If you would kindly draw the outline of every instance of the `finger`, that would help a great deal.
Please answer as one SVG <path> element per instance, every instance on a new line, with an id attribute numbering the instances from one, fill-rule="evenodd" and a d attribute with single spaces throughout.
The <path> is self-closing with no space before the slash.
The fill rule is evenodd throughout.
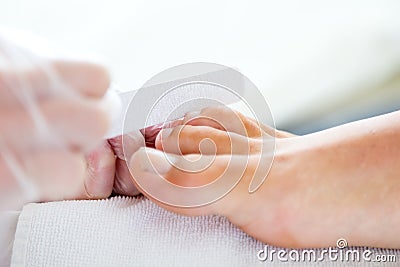
<path id="1" fill-rule="evenodd" d="M 146 146 L 149 147 L 155 148 L 155 146 L 156 138 L 159 132 L 164 128 L 171 128 L 180 125 L 182 125 L 182 120 L 180 119 L 181 120 L 176 120 L 164 123 L 160 123 L 160 124 L 147 127 L 139 131 L 143 134 L 145 141 Z"/>
<path id="2" fill-rule="evenodd" d="M 108 141 L 115 154 L 119 159 L 124 160 L 129 159 L 133 154 L 135 152 L 141 147 L 145 146 L 145 142 L 144 137 L 140 131 L 134 131 L 136 132 L 127 133 L 127 134 L 108 139 Z"/>
<path id="3" fill-rule="evenodd" d="M 264 163 L 265 159 L 255 155 L 249 157 L 242 155 L 217 155 L 214 159 L 209 167 L 201 171 L 195 172 L 191 171 L 198 167 L 196 163 L 192 165 L 191 160 L 195 159 L 196 155 L 190 155 L 191 159 L 188 161 L 186 157 L 168 154 L 148 148 L 141 149 L 134 154 L 129 163 L 130 168 L 134 175 L 134 181 L 137 187 L 143 194 L 162 207 L 177 213 L 192 216 L 211 214 L 218 214 L 228 217 L 231 221 L 240 226 L 246 225 L 251 222 L 251 214 L 258 211 L 248 204 L 263 200 L 259 192 L 252 194 L 249 193 L 249 186 L 255 176 L 260 175 L 266 177 L 269 168 L 265 167 L 264 171 L 259 172 L 259 164 L 260 160 Z M 176 191 L 166 185 L 165 180 L 181 188 L 190 189 L 194 187 L 202 189 L 206 186 L 205 191 L 190 191 L 186 194 L 180 190 Z M 191 206 L 186 204 L 198 199 L 205 200 L 202 205 Z M 185 205 L 171 204 L 174 200 Z M 278 192 L 270 192 L 270 194 L 281 194 Z M 269 189 L 265 185 L 262 190 Z M 269 202 L 264 205 L 268 206 Z"/>
<path id="4" fill-rule="evenodd" d="M 236 133 L 243 136 L 257 138 L 255 137 L 260 137 L 264 134 L 260 129 L 260 125 L 254 121 L 245 116 L 239 112 L 235 111 L 228 107 L 224 106 L 217 107 L 211 107 L 201 110 L 201 112 L 193 112 L 186 114 L 183 123 L 195 126 L 207 126 L 222 130 Z"/>
<path id="5" fill-rule="evenodd" d="M 129 163 L 129 167 L 135 177 L 133 180 L 139 190 L 148 197 L 164 208 L 187 215 L 192 215 L 209 214 L 214 213 L 212 205 L 187 209 L 171 206 L 161 200 L 170 194 L 174 195 L 175 193 L 171 190 L 166 190 L 164 186 L 158 183 L 166 180 L 173 184 L 183 187 L 201 186 L 210 183 L 220 175 L 224 170 L 224 164 L 219 163 L 215 163 L 209 168 L 200 173 L 192 173 L 183 171 L 182 169 L 173 167 L 162 152 L 152 149 L 147 148 L 145 149 L 142 148 L 133 155 Z M 154 189 L 158 189 L 158 193 L 149 193 L 144 183 L 153 183 Z M 192 194 L 189 198 L 196 198 L 196 196 Z M 183 161 L 176 164 L 181 165 Z M 183 159 L 182 157 L 178 157 L 176 158 Z"/>
<path id="6" fill-rule="evenodd" d="M 39 113 L 35 114 L 30 114 L 24 111 L 18 110 L 7 110 L 0 113 L 0 140 L 12 147 L 23 148 L 34 145 L 39 146 L 43 144 L 47 144 L 51 142 L 65 144 L 69 146 L 84 147 L 88 147 L 92 145 L 106 133 L 109 123 L 109 117 L 106 110 L 99 102 L 91 101 L 68 101 L 59 99 L 44 102 L 39 107 Z"/>
<path id="7" fill-rule="evenodd" d="M 133 178 L 130 172 L 126 161 L 121 159 L 117 158 L 116 163 L 116 170 L 114 183 L 113 188 L 114 192 L 118 194 L 130 196 L 136 196 L 136 195 L 140 194 L 133 181 Z"/>
<path id="8" fill-rule="evenodd" d="M 108 141 L 116 157 L 116 167 L 114 180 L 113 191 L 118 194 L 125 195 L 134 196 L 139 194 L 139 192 L 132 181 L 132 177 L 128 167 L 125 159 L 128 158 L 129 159 L 139 148 L 144 146 L 145 144 L 144 138 L 141 132 L 137 131 L 122 136 L 118 136 L 114 138 L 109 139 Z"/>
<path id="9" fill-rule="evenodd" d="M 107 69 L 103 66 L 97 63 L 84 61 L 62 60 L 55 60 L 51 62 L 56 71 L 62 80 L 64 81 L 80 94 L 84 96 L 95 98 L 101 98 L 106 92 L 110 85 L 110 75 Z"/>
<path id="10" fill-rule="evenodd" d="M 0 105 L 5 108 L 24 105 L 27 97 L 34 101 L 41 101 L 48 98 L 53 97 L 83 96 L 93 98 L 99 98 L 104 95 L 110 83 L 110 78 L 107 70 L 102 66 L 94 63 L 64 60 L 48 61 L 41 59 L 35 62 L 36 65 L 22 68 L 7 65 L 0 69 Z"/>
<path id="11" fill-rule="evenodd" d="M 196 126 L 208 126 L 216 129 L 230 131 L 246 136 L 254 138 L 265 136 L 270 137 L 282 138 L 295 137 L 296 135 L 283 131 L 277 130 L 272 127 L 263 124 L 254 119 L 244 115 L 227 107 L 212 107 L 201 110 L 201 112 L 191 112 L 185 115 L 185 119 L 175 122 L 182 125 L 184 124 Z"/>
<path id="12" fill-rule="evenodd" d="M 32 201 L 47 201 L 67 199 L 86 198 L 83 182 L 87 174 L 84 156 L 78 153 L 62 150 L 42 150 L 40 151 L 33 151 L 29 153 L 21 155 L 14 155 L 3 153 L 0 158 L 0 171 L 3 177 L 10 177 L 8 187 L 0 189 L 2 196 L 6 195 L 10 192 L 18 192 L 21 199 L 24 199 L 26 191 L 32 193 L 32 186 L 26 186 L 32 184 L 37 194 L 38 199 Z"/>
<path id="13" fill-rule="evenodd" d="M 259 146 L 262 144 L 260 140 L 248 138 L 244 136 L 235 133 L 219 130 L 211 127 L 203 126 L 196 126 L 186 125 L 184 126 L 179 126 L 171 128 L 162 129 L 158 135 L 156 141 L 156 148 L 169 153 L 182 154 L 187 154 L 198 153 L 210 155 L 211 154 L 247 154 L 259 151 Z"/>
<path id="14" fill-rule="evenodd" d="M 110 196 L 112 192 L 114 182 L 115 170 L 116 166 L 115 165 L 116 160 L 112 149 L 110 145 L 107 141 L 103 141 L 99 146 L 86 156 L 87 166 L 87 176 L 84 181 L 84 187 L 89 198 L 94 199 L 105 198 Z"/>

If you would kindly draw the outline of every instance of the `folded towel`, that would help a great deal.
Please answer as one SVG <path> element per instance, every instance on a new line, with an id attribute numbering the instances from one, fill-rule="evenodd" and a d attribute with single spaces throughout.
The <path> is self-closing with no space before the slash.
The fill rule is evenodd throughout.
<path id="1" fill-rule="evenodd" d="M 30 204 L 25 206 L 19 218 L 15 238 L 11 266 L 18 266 L 201 266 L 276 266 L 292 264 L 296 266 L 310 266 L 311 262 L 281 262 L 275 257 L 272 263 L 268 258 L 264 263 L 258 259 L 257 253 L 266 246 L 244 233 L 229 222 L 226 218 L 219 216 L 185 217 L 167 211 L 157 206 L 144 197 L 133 198 L 123 197 L 116 197 L 106 200 L 80 201 L 68 201 L 39 204 Z M 333 262 L 326 259 L 324 261 L 315 263 L 319 266 L 349 266 L 358 264 L 354 262 Z M 381 254 L 394 255 L 400 260 L 400 250 L 371 249 L 373 255 Z M 376 266 L 372 263 L 367 263 L 362 261 L 363 265 Z M 269 245 L 270 250 L 279 250 Z M 356 248 L 361 252 L 366 248 Z M 395 262 L 390 266 L 396 266 Z"/>

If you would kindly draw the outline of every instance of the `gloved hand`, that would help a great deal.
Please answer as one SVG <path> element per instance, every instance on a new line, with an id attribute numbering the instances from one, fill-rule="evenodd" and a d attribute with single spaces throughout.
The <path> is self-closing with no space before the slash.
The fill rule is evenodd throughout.
<path id="1" fill-rule="evenodd" d="M 41 201 L 82 198 L 86 198 L 100 190 L 92 186 L 85 155 L 98 144 L 110 125 L 110 103 L 103 99 L 110 82 L 108 71 L 103 67 L 97 64 L 84 61 L 42 56 L 28 49 L 0 37 L 0 210 L 19 207 L 28 201 Z M 114 156 L 110 152 L 102 161 L 114 161 Z M 114 166 L 110 166 L 106 171 L 111 174 L 115 172 Z"/>

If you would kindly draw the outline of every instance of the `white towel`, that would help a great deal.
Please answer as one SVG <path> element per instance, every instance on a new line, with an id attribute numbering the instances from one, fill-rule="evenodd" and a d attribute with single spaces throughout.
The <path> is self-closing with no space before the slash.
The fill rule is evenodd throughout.
<path id="1" fill-rule="evenodd" d="M 165 266 L 275 266 L 279 265 L 311 266 L 310 262 L 279 262 L 275 257 L 273 262 L 268 260 L 264 262 L 258 261 L 257 252 L 264 248 L 264 244 L 252 238 L 238 229 L 225 218 L 218 216 L 188 217 L 177 215 L 160 208 L 144 197 L 133 198 L 123 197 L 115 197 L 107 200 L 83 201 L 68 201 L 39 204 L 30 204 L 25 207 L 20 215 L 15 237 L 12 259 L 12 266 Z M 351 262 L 332 262 L 327 259 L 316 264 L 320 266 L 332 265 L 337 266 L 344 266 L 359 265 Z M 373 254 L 392 254 L 397 256 L 397 261 L 400 261 L 400 250 L 372 249 Z M 364 266 L 387 266 L 374 263 L 368 263 L 361 261 Z M 395 266 L 399 264 L 393 263 L 386 265 Z M 279 249 L 270 246 L 269 249 Z"/>

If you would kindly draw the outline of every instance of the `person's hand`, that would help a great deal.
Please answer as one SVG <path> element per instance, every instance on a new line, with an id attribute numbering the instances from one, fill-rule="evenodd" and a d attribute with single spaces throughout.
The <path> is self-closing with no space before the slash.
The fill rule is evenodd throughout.
<path id="1" fill-rule="evenodd" d="M 112 192 L 116 194 L 128 196 L 135 196 L 140 194 L 135 185 L 127 162 L 136 151 L 145 146 L 150 147 L 155 147 L 156 138 L 162 127 L 172 127 L 181 124 L 181 121 L 177 121 L 167 124 L 151 126 L 145 129 L 109 139 L 104 141 L 86 156 L 87 163 L 88 177 L 86 180 L 85 186 L 88 197 L 93 199 L 98 198 L 107 198 Z"/>
<path id="2" fill-rule="evenodd" d="M 276 203 L 277 192 L 265 194 L 265 190 L 272 190 L 266 185 L 272 183 L 268 179 L 255 194 L 248 194 L 249 183 L 254 176 L 259 160 L 263 160 L 262 147 L 265 140 L 271 141 L 271 138 L 283 139 L 296 136 L 289 133 L 276 130 L 268 126 L 260 124 L 256 121 L 228 108 L 221 107 L 217 108 L 208 108 L 201 111 L 187 114 L 184 119 L 174 122 L 171 128 L 166 127 L 159 132 L 155 141 L 156 149 L 168 153 L 167 157 L 161 152 L 147 148 L 141 149 L 133 155 L 129 163 L 136 176 L 157 176 L 161 173 L 163 178 L 174 184 L 187 187 L 200 186 L 208 184 L 219 178 L 226 169 L 228 161 L 243 160 L 243 155 L 249 159 L 244 175 L 234 189 L 223 198 L 208 205 L 194 208 L 177 207 L 165 204 L 157 200 L 157 196 L 150 195 L 145 191 L 133 180 L 140 191 L 161 206 L 169 210 L 186 215 L 220 214 L 227 216 L 231 221 L 246 231 L 261 239 L 266 235 L 273 239 L 279 234 L 284 234 L 281 224 L 271 227 L 262 228 L 263 233 L 253 232 L 254 228 L 253 224 L 263 222 L 267 225 L 276 224 L 279 220 L 277 210 L 272 203 Z M 178 166 L 180 161 L 195 160 L 199 154 L 216 156 L 212 164 L 202 172 L 188 172 L 177 166 L 171 166 L 168 160 L 172 159 Z M 259 216 L 262 210 L 271 209 L 266 216 Z M 212 141 L 213 145 L 208 145 L 202 142 L 207 139 Z M 232 164 L 233 168 L 238 167 L 242 168 L 244 164 Z M 264 174 L 268 173 L 269 166 L 265 166 Z M 233 173 L 240 173 L 244 170 L 233 170 Z M 234 156 L 228 159 L 227 155 Z M 147 156 L 150 161 L 146 163 Z"/>
<path id="3" fill-rule="evenodd" d="M 131 156 L 144 144 L 144 138 L 141 132 L 137 132 L 115 137 L 104 141 L 96 148 L 89 153 L 86 157 L 88 178 L 86 180 L 85 186 L 88 197 L 92 199 L 109 197 L 113 192 L 117 194 L 128 196 L 134 196 L 139 194 L 139 193 L 135 186 L 126 162 L 126 155 Z M 125 146 L 122 145 L 124 141 Z"/>
<path id="4" fill-rule="evenodd" d="M 0 208 L 9 208 L 18 207 L 27 201 L 42 201 L 67 199 L 88 198 L 88 194 L 93 194 L 85 189 L 97 191 L 91 184 L 92 180 L 88 179 L 87 165 L 85 155 L 98 144 L 110 125 L 110 118 L 108 114 L 110 108 L 103 98 L 110 82 L 108 71 L 98 64 L 82 61 L 42 57 L 0 38 L 0 146 L 1 150 L 0 161 Z M 114 155 L 108 154 L 102 161 L 114 160 Z M 115 174 L 114 167 L 110 167 L 107 172 Z"/>
<path id="5" fill-rule="evenodd" d="M 138 150 L 129 161 L 130 170 L 144 181 L 157 181 L 160 177 L 180 186 L 191 187 L 209 184 L 219 178 L 221 174 L 228 171 L 235 180 L 235 174 L 243 174 L 237 185 L 222 198 L 207 205 L 193 208 L 171 206 L 159 201 L 158 196 L 149 194 L 138 185 L 140 191 L 161 206 L 169 210 L 186 215 L 220 214 L 228 217 L 230 221 L 255 238 L 273 245 L 291 247 L 320 247 L 335 246 L 338 239 L 345 238 L 350 245 L 359 246 L 400 247 L 398 222 L 400 218 L 399 206 L 400 180 L 400 162 L 398 141 L 400 137 L 399 112 L 351 124 L 304 136 L 295 136 L 272 129 L 229 109 L 211 108 L 196 114 L 190 114 L 183 120 L 182 125 L 169 129 L 163 129 L 158 135 L 156 141 L 156 150 L 147 148 Z M 195 172 L 187 171 L 182 168 L 189 160 L 196 161 L 201 151 L 202 157 L 216 154 L 210 166 L 203 171 Z M 272 166 L 268 173 L 271 153 L 262 149 L 272 140 L 266 136 L 276 136 L 275 143 L 276 147 Z M 267 178 L 255 192 L 249 194 L 249 186 L 253 179 L 261 180 Z M 208 145 L 207 140 L 212 140 L 214 145 Z M 244 160 L 248 160 L 243 173 Z"/>

